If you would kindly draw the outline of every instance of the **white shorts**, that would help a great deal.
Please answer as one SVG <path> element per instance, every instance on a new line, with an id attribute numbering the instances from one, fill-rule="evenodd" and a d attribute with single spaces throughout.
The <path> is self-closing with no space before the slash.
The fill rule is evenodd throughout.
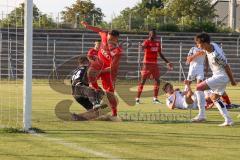
<path id="1" fill-rule="evenodd" d="M 225 75 L 213 75 L 213 76 L 207 79 L 205 80 L 207 81 L 205 81 L 210 89 L 211 89 L 212 93 L 218 94 L 219 95 L 223 95 L 224 91 L 225 92 L 227 84 L 228 84 L 229 80 L 229 78 Z"/>
<path id="2" fill-rule="evenodd" d="M 187 80 L 192 81 L 197 80 L 195 79 L 200 80 L 204 80 L 204 73 L 203 69 L 191 68 L 190 67 L 188 74 Z"/>
<path id="3" fill-rule="evenodd" d="M 192 104 L 188 104 L 186 101 L 185 95 L 184 98 L 184 104 L 183 102 L 184 109 L 190 109 L 188 108 L 197 109 L 198 108 L 197 103 L 197 99 L 195 93 L 192 95 L 192 98 L 194 102 Z"/>

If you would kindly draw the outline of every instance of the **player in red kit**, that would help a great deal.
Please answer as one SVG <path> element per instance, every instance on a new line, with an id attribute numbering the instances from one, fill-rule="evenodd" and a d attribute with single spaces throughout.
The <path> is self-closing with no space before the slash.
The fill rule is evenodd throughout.
<path id="1" fill-rule="evenodd" d="M 160 73 L 157 62 L 158 58 L 158 55 L 165 61 L 167 65 L 169 70 L 171 70 L 173 69 L 173 65 L 165 58 L 161 51 L 161 44 L 160 42 L 156 40 L 156 32 L 155 30 L 151 30 L 149 33 L 149 38 L 145 40 L 142 44 L 142 48 L 144 49 L 144 54 L 143 67 L 141 71 L 141 81 L 139 84 L 138 89 L 138 93 L 136 99 L 136 104 L 140 104 L 140 98 L 143 88 L 144 85 L 147 79 L 152 77 L 155 80 L 154 85 L 154 92 L 153 103 L 155 104 L 159 104 L 160 102 L 158 99 L 158 95 L 160 83 Z"/>
<path id="2" fill-rule="evenodd" d="M 118 44 L 119 33 L 117 30 L 105 31 L 99 28 L 88 25 L 86 22 L 81 22 L 82 25 L 88 29 L 93 31 L 99 33 L 99 34 L 101 38 L 101 43 L 100 48 L 98 52 L 98 59 L 96 63 L 91 63 L 88 73 L 89 80 L 93 88 L 97 90 L 99 89 L 97 82 L 97 78 L 98 80 L 100 78 L 102 82 L 102 86 L 106 92 L 109 101 L 111 105 L 112 111 L 112 119 L 116 118 L 117 120 L 117 100 L 114 94 L 114 84 L 116 80 L 117 73 L 119 65 L 120 57 L 121 57 L 122 49 Z"/>
<path id="3" fill-rule="evenodd" d="M 87 57 L 90 62 L 91 63 L 92 62 L 93 64 L 98 57 L 98 53 L 100 46 L 101 42 L 99 41 L 95 41 L 95 45 L 94 48 L 89 49 L 87 55 Z"/>

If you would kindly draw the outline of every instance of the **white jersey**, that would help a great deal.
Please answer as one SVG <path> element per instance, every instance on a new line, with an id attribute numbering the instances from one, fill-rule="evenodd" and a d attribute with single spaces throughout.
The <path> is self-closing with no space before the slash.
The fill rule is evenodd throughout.
<path id="1" fill-rule="evenodd" d="M 200 80 L 204 80 L 204 68 L 205 54 L 201 56 L 199 56 L 197 57 L 190 62 L 189 70 L 187 80 L 188 80 L 192 81 L 196 79 Z M 195 54 L 200 51 L 202 51 L 202 49 L 196 47 L 192 47 L 189 52 L 188 55 L 189 56 L 191 56 Z"/>
<path id="2" fill-rule="evenodd" d="M 199 56 L 190 62 L 190 68 L 195 68 L 204 67 L 205 55 L 205 54 L 201 56 Z M 200 51 L 202 51 L 202 49 L 196 47 L 192 47 L 189 52 L 188 55 L 189 56 L 191 56 L 195 54 Z"/>
<path id="3" fill-rule="evenodd" d="M 179 109 L 184 109 L 188 108 L 184 105 L 185 103 L 185 99 L 184 95 L 181 95 L 183 94 L 179 91 L 176 91 L 175 94 L 176 94 L 175 107 Z M 169 107 L 172 102 L 173 104 L 174 98 L 174 94 L 170 95 L 166 100 L 166 105 Z"/>
<path id="4" fill-rule="evenodd" d="M 216 43 L 211 43 L 212 47 L 213 45 L 214 51 L 210 53 L 207 53 L 207 56 L 210 68 L 211 68 L 213 75 L 224 75 L 228 76 L 227 75 L 224 68 L 227 64 L 227 60 L 223 51 Z"/>
<path id="5" fill-rule="evenodd" d="M 223 51 L 216 43 L 212 43 L 210 44 L 214 47 L 214 51 L 210 53 L 207 53 L 208 61 L 209 61 L 209 65 L 213 73 L 212 77 L 208 78 L 206 81 L 207 84 L 214 94 L 223 95 L 226 89 L 227 83 L 228 85 L 229 80 L 228 76 L 224 68 L 227 64 L 227 61 Z"/>
<path id="6" fill-rule="evenodd" d="M 181 91 L 175 91 L 176 97 L 175 104 L 175 108 L 182 109 L 186 109 L 191 108 L 196 109 L 197 107 L 197 101 L 196 96 L 195 94 L 191 95 L 193 96 L 191 97 L 194 102 L 193 104 L 187 104 L 185 95 L 183 95 Z M 173 103 L 174 98 L 174 94 L 170 95 L 166 100 L 166 105 L 169 107 L 171 103 Z"/>

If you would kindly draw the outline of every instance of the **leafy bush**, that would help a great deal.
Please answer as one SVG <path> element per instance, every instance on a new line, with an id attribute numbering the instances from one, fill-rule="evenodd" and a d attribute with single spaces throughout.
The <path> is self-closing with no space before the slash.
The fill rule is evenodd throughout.
<path id="1" fill-rule="evenodd" d="M 218 30 L 216 25 L 214 25 L 216 24 L 209 21 L 204 21 L 206 22 L 194 22 L 189 25 L 186 25 L 181 27 L 181 31 L 190 32 L 217 32 Z"/>
<path id="2" fill-rule="evenodd" d="M 157 28 L 158 30 L 163 31 L 167 31 L 176 32 L 180 31 L 178 25 L 171 23 L 167 23 L 169 24 L 165 24 L 159 25 L 159 28 Z"/>

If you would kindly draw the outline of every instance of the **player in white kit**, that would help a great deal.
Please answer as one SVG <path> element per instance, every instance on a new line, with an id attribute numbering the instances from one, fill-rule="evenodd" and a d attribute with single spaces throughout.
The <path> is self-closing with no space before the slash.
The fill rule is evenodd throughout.
<path id="1" fill-rule="evenodd" d="M 197 35 L 195 39 L 196 41 L 197 46 L 205 51 L 208 59 L 209 65 L 212 71 L 213 75 L 209 78 L 202 82 L 198 84 L 197 85 L 196 90 L 198 91 L 202 91 L 210 89 L 212 93 L 211 99 L 217 107 L 220 113 L 223 117 L 225 122 L 218 126 L 230 126 L 234 123 L 229 115 L 225 105 L 220 98 L 224 93 L 228 82 L 230 81 L 233 86 L 237 85 L 237 84 L 234 78 L 230 67 L 227 62 L 225 55 L 222 49 L 215 43 L 211 43 L 210 37 L 207 33 L 202 33 Z M 201 122 L 206 120 L 205 109 L 205 107 L 201 107 L 200 109 L 199 107 L 199 113 L 194 119 L 193 117 L 193 122 Z"/>
<path id="2" fill-rule="evenodd" d="M 189 64 L 189 70 L 187 79 L 188 81 L 192 81 L 197 80 L 197 83 L 199 83 L 204 80 L 204 63 L 206 55 L 204 51 L 196 46 L 194 47 L 192 47 L 189 52 L 188 55 L 186 63 Z"/>
<path id="3" fill-rule="evenodd" d="M 196 95 L 192 92 L 190 87 L 188 83 L 188 88 L 190 88 L 186 91 L 182 92 L 178 89 L 174 89 L 172 84 L 168 83 L 167 83 L 163 86 L 162 90 L 166 93 L 167 98 L 166 99 L 166 104 L 168 108 L 172 110 L 173 109 L 177 108 L 178 109 L 186 109 L 191 108 L 196 109 L 197 107 L 197 102 Z"/>
<path id="4" fill-rule="evenodd" d="M 191 84 L 192 81 L 196 80 L 198 85 L 200 83 L 204 80 L 204 63 L 206 58 L 206 54 L 205 53 L 202 49 L 197 46 L 193 47 L 189 51 L 187 59 L 186 64 L 189 64 L 189 70 L 187 80 L 188 81 L 187 83 Z M 205 96 L 203 91 L 200 91 L 196 90 L 194 94 L 197 100 L 197 105 L 199 109 L 204 108 L 206 105 Z M 186 88 L 185 86 L 185 90 L 188 90 L 187 86 Z"/>

